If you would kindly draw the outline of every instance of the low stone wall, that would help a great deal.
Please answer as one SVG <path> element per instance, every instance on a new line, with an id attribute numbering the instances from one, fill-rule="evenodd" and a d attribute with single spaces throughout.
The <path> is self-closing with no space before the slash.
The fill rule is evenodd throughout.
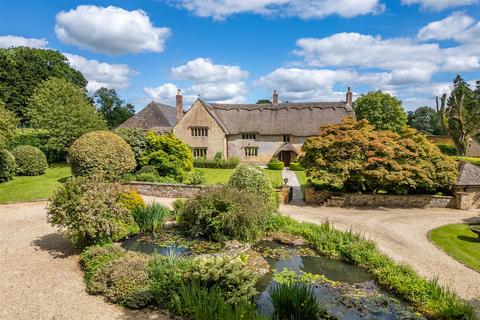
<path id="1" fill-rule="evenodd" d="M 204 188 L 206 187 L 202 185 L 169 184 L 165 183 L 134 182 L 123 183 L 126 186 L 135 189 L 139 193 L 143 195 L 160 197 L 171 198 L 187 198 L 192 196 L 196 194 Z"/>
<path id="2" fill-rule="evenodd" d="M 464 210 L 476 209 L 480 209 L 480 186 L 471 186 L 469 187 L 460 187 L 456 189 L 456 208 Z"/>
<path id="3" fill-rule="evenodd" d="M 362 207 L 360 206 L 379 207 L 402 208 L 455 208 L 455 197 L 449 196 L 423 195 L 398 195 L 376 194 L 339 193 L 322 190 L 316 190 L 312 187 L 308 187 L 306 191 L 306 203 L 312 205 L 337 206 Z"/>

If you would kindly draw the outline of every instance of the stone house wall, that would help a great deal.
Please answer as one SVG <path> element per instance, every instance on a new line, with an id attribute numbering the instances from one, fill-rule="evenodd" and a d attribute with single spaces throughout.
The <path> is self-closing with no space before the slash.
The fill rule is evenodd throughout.
<path id="1" fill-rule="evenodd" d="M 466 151 L 466 156 L 473 157 L 480 157 L 480 145 L 479 143 L 475 141 L 471 141 Z"/>
<path id="2" fill-rule="evenodd" d="M 223 130 L 211 115 L 206 110 L 200 101 L 197 101 L 185 114 L 176 125 L 173 130 L 173 134 L 192 148 L 207 148 L 207 158 L 213 158 L 218 151 L 219 151 L 226 155 L 226 145 L 227 143 L 226 136 Z M 203 127 L 208 128 L 208 136 L 204 137 L 191 135 L 191 127 Z"/>

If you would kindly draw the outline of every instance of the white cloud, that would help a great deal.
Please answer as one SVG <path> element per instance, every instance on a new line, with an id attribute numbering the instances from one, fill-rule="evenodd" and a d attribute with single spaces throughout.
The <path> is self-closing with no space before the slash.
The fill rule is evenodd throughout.
<path id="1" fill-rule="evenodd" d="M 438 11 L 454 7 L 469 5 L 478 3 L 478 0 L 402 0 L 402 4 L 410 5 L 413 4 L 419 4 L 422 9 L 431 10 L 436 10 Z"/>
<path id="2" fill-rule="evenodd" d="M 171 83 L 166 83 L 162 85 L 157 87 L 146 87 L 144 88 L 144 92 L 152 99 L 156 101 L 173 104 L 171 103 L 175 101 L 175 96 L 178 90 L 177 86 Z"/>
<path id="3" fill-rule="evenodd" d="M 337 15 L 347 18 L 368 14 L 374 14 L 384 10 L 384 5 L 378 0 L 246 0 L 242 1 L 232 0 L 177 0 L 180 6 L 194 13 L 195 15 L 205 17 L 212 17 L 218 20 L 224 19 L 231 15 L 243 13 L 250 13 L 273 16 L 274 15 L 299 17 L 303 19 L 316 19 L 331 15 Z"/>
<path id="4" fill-rule="evenodd" d="M 444 19 L 437 21 L 431 22 L 426 26 L 420 29 L 418 33 L 417 38 L 421 40 L 429 40 L 433 39 L 438 40 L 446 40 L 455 38 L 459 35 L 464 32 L 474 23 L 474 19 L 467 15 L 461 12 L 457 12 Z"/>
<path id="5" fill-rule="evenodd" d="M 186 93 L 202 97 L 209 101 L 219 102 L 224 101 L 230 100 L 239 101 L 245 101 L 243 95 L 246 91 L 244 82 L 233 83 L 209 83 L 192 85 L 191 87 L 186 89 Z"/>
<path id="6" fill-rule="evenodd" d="M 65 43 L 71 44 L 97 52 L 105 53 L 111 55 L 116 55 L 128 53 L 151 52 L 162 52 L 164 49 L 164 43 L 166 39 L 170 34 L 170 29 L 166 28 L 157 28 L 153 26 L 147 14 L 141 10 L 128 11 L 114 6 L 104 7 L 99 7 L 91 5 L 82 5 L 67 12 L 63 11 L 57 14 L 56 19 L 55 31 L 59 39 Z"/>
<path id="7" fill-rule="evenodd" d="M 129 84 L 129 78 L 137 73 L 136 71 L 132 70 L 125 64 L 109 64 L 104 62 L 100 62 L 96 60 L 89 60 L 81 56 L 65 53 L 64 54 L 68 59 L 71 66 L 82 73 L 88 81 L 87 89 L 89 92 L 93 92 L 102 87 L 117 89 L 125 89 Z"/>
<path id="8" fill-rule="evenodd" d="M 5 35 L 7 36 L 0 36 L 0 48 L 5 48 L 22 46 L 36 48 L 44 48 L 48 45 L 48 41 L 46 39 L 42 38 L 41 39 L 37 38 L 27 38 L 19 36 Z"/>
<path id="9" fill-rule="evenodd" d="M 174 78 L 185 80 L 189 80 L 203 82 L 221 82 L 225 81 L 230 82 L 235 82 L 240 81 L 248 76 L 248 72 L 244 71 L 238 66 L 225 65 L 213 64 L 211 60 L 207 58 L 196 58 L 196 59 L 189 61 L 184 65 L 177 67 L 171 69 L 171 73 Z"/>

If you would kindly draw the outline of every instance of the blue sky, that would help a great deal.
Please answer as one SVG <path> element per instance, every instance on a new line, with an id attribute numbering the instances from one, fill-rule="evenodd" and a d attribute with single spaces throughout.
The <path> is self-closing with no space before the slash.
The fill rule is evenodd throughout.
<path id="1" fill-rule="evenodd" d="M 2 0 L 0 4 L 0 46 L 24 45 L 56 49 L 66 54 L 72 66 L 87 76 L 91 92 L 101 86 L 115 88 L 126 99 L 140 108 L 151 100 L 172 104 L 177 88 L 181 88 L 187 102 L 199 95 L 208 101 L 253 102 L 261 98 L 270 98 L 273 88 L 280 92 L 280 100 L 295 101 L 342 100 L 347 86 L 352 86 L 356 95 L 372 90 L 382 89 L 398 96 L 408 111 L 423 105 L 433 105 L 435 95 L 447 91 L 456 73 L 460 73 L 469 81 L 480 79 L 480 4 L 478 0 L 302 0 L 215 0 L 69 1 Z"/>

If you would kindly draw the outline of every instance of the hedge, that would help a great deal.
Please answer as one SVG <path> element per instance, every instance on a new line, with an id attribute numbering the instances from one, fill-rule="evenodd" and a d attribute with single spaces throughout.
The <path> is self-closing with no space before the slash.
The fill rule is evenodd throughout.
<path id="1" fill-rule="evenodd" d="M 292 162 L 291 164 L 290 162 L 289 168 L 290 170 L 295 171 L 305 171 L 305 167 L 304 169 L 298 162 Z"/>
<path id="2" fill-rule="evenodd" d="M 283 170 L 285 166 L 284 163 L 275 159 L 272 159 L 267 165 L 268 169 L 273 170 Z"/>
<path id="3" fill-rule="evenodd" d="M 237 167 L 240 162 L 239 158 L 235 157 L 230 157 L 232 158 L 218 160 L 218 159 L 196 158 L 193 161 L 193 166 L 197 168 L 212 168 L 229 169 L 233 169 Z"/>

